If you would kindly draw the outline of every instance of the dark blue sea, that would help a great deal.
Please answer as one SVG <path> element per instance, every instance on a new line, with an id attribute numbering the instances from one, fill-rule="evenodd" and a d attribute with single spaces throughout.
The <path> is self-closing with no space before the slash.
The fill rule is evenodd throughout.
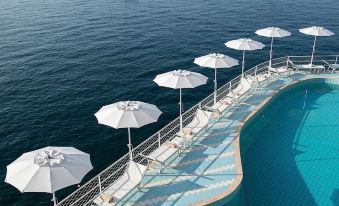
<path id="1" fill-rule="evenodd" d="M 184 107 L 188 108 L 212 92 L 213 70 L 199 68 L 192 63 L 195 57 L 214 52 L 220 52 L 241 60 L 241 52 L 229 49 L 223 45 L 226 41 L 242 37 L 252 38 L 268 45 L 270 40 L 253 34 L 258 29 L 270 26 L 277 26 L 293 32 L 292 37 L 275 40 L 274 57 L 290 55 L 310 55 L 314 38 L 297 32 L 299 28 L 317 25 L 323 26 L 338 34 L 337 36 L 318 38 L 316 54 L 339 54 L 339 0 L 240 0 L 236 1 L 226 0 L 91 0 L 0 0 L 0 7 L 0 168 L 0 205 L 50 205 L 51 194 L 37 193 L 21 193 L 9 184 L 4 183 L 7 165 L 26 152 L 47 146 L 72 146 L 91 154 L 94 169 L 85 177 L 84 182 L 108 166 L 127 152 L 127 131 L 123 129 L 117 130 L 98 124 L 93 114 L 104 105 L 123 100 L 139 100 L 157 105 L 164 112 L 158 122 L 139 129 L 132 129 L 132 144 L 137 145 L 178 115 L 178 91 L 158 87 L 152 80 L 157 74 L 179 68 L 200 72 L 210 77 L 208 84 L 191 90 L 183 90 Z M 246 52 L 247 68 L 268 59 L 269 46 L 260 51 Z M 230 70 L 219 70 L 219 84 L 225 83 L 240 73 L 240 66 Z M 77 187 L 74 186 L 56 193 L 58 197 L 63 198 Z"/>

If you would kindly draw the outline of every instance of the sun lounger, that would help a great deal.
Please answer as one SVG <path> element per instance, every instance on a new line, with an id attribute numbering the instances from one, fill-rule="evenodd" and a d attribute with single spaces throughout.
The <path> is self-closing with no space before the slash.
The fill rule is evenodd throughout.
<path id="1" fill-rule="evenodd" d="M 145 173 L 148 167 L 133 161 L 129 161 L 128 165 L 125 170 L 124 174 L 117 180 L 107 189 L 94 200 L 93 202 L 98 205 L 103 206 L 110 206 L 115 205 L 124 197 L 131 191 L 136 188 L 139 188 Z"/>
<path id="2" fill-rule="evenodd" d="M 298 65 L 294 64 L 291 60 L 290 62 L 292 65 L 292 67 L 298 71 L 308 70 L 312 72 L 312 71 L 315 72 L 317 71 L 318 73 L 322 70 L 325 70 L 325 67 L 322 65 L 305 64 L 301 65 Z"/>
<path id="3" fill-rule="evenodd" d="M 253 81 L 257 82 L 257 84 L 259 84 L 269 79 L 272 75 L 270 72 L 266 72 L 264 73 L 256 74 L 255 76 L 251 76 L 247 77 L 249 78 Z"/>
<path id="4" fill-rule="evenodd" d="M 139 154 L 144 157 L 148 159 L 148 165 L 152 165 L 157 164 L 160 166 L 158 168 L 160 173 L 162 169 L 163 169 L 165 165 L 165 161 L 167 160 L 175 154 L 178 154 L 184 149 L 185 145 L 185 140 L 184 138 L 179 136 L 175 136 L 172 140 L 168 141 L 167 141 L 162 144 L 152 152 L 147 155 Z"/>
<path id="5" fill-rule="evenodd" d="M 199 109 L 197 109 L 196 113 L 192 121 L 180 131 L 179 132 L 177 135 L 185 139 L 185 147 L 188 141 L 191 144 L 193 142 L 193 138 L 204 128 L 207 126 L 212 115 L 212 112 L 206 111 Z"/>
<path id="6" fill-rule="evenodd" d="M 233 98 L 237 98 L 236 99 L 240 97 L 248 91 L 250 90 L 253 82 L 253 80 L 249 78 L 242 78 L 240 81 L 239 85 L 226 96 Z"/>
<path id="7" fill-rule="evenodd" d="M 209 111 L 214 112 L 212 113 L 217 113 L 218 117 L 220 117 L 223 111 L 224 111 L 228 108 L 233 104 L 233 101 L 231 97 L 226 96 L 224 99 L 220 100 L 215 104 L 211 107 L 205 106 L 205 108 Z"/>
<path id="8" fill-rule="evenodd" d="M 263 74 L 258 74 L 255 76 L 257 80 L 259 83 L 263 82 L 267 80 L 272 76 L 271 73 L 261 73 Z"/>
<path id="9" fill-rule="evenodd" d="M 147 155 L 140 154 L 144 157 L 148 159 L 148 165 L 155 164 L 160 165 L 159 172 L 166 166 L 165 162 L 175 154 L 179 155 L 181 151 L 185 149 L 189 140 L 190 144 L 193 140 L 193 139 L 208 123 L 211 116 L 211 112 L 203 111 L 205 110 L 198 109 L 193 119 L 189 124 L 176 134 L 173 139 L 162 144 L 152 152 Z"/>
<path id="10" fill-rule="evenodd" d="M 336 64 L 331 64 L 324 60 L 321 60 L 329 67 L 327 68 L 331 68 L 332 69 L 331 73 L 335 72 L 338 68 L 339 70 L 339 64 L 335 63 Z"/>
<path id="11" fill-rule="evenodd" d="M 275 73 L 280 74 L 285 73 L 291 71 L 285 66 L 281 66 L 283 67 L 272 68 L 274 67 L 269 67 L 269 71 Z"/>

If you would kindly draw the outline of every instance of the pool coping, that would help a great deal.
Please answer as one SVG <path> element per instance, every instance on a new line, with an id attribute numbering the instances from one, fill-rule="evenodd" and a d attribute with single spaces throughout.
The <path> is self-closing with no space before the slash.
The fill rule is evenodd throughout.
<path id="1" fill-rule="evenodd" d="M 243 176 L 243 172 L 241 160 L 240 147 L 240 134 L 241 130 L 246 123 L 260 110 L 275 96 L 286 88 L 291 87 L 300 82 L 313 79 L 339 79 L 338 73 L 335 73 L 336 76 L 322 76 L 318 74 L 309 74 L 297 80 L 295 80 L 284 86 L 277 88 L 273 91 L 271 95 L 270 95 L 261 102 L 245 117 L 241 120 L 239 126 L 235 130 L 236 136 L 234 140 L 235 163 L 237 172 L 236 178 L 232 184 L 223 192 L 215 196 L 202 201 L 197 202 L 189 205 L 193 206 L 208 205 L 226 198 L 238 189 L 242 182 Z M 267 85 L 263 86 L 267 88 Z M 289 74 L 287 77 L 291 75 Z"/>

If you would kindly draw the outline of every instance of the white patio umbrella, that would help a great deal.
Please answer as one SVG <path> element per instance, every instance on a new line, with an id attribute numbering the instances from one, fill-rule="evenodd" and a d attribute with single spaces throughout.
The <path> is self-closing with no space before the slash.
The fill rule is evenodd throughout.
<path id="1" fill-rule="evenodd" d="M 275 38 L 281 38 L 286 37 L 291 35 L 291 33 L 285 30 L 281 29 L 277 27 L 266 27 L 268 28 L 261 29 L 256 31 L 255 33 L 258 35 L 271 38 L 270 56 L 269 63 L 269 68 L 271 68 L 272 64 L 273 46 L 274 37 Z M 269 72 L 271 71 L 269 70 L 268 70 Z"/>
<path id="2" fill-rule="evenodd" d="M 84 176 L 93 168 L 90 159 L 90 155 L 72 147 L 46 147 L 37 150 L 22 154 L 19 158 L 7 166 L 7 172 L 5 182 L 10 184 L 17 188 L 21 192 L 41 192 L 52 193 L 54 205 L 56 205 L 56 201 L 55 192 L 60 189 L 76 184 L 79 184 Z"/>
<path id="3" fill-rule="evenodd" d="M 226 42 L 225 45 L 230 48 L 236 49 L 237 50 L 241 50 L 243 51 L 242 68 L 242 77 L 244 76 L 245 60 L 245 51 L 249 51 L 253 50 L 262 49 L 265 45 L 262 44 L 262 43 L 255 41 L 251 39 L 245 38 L 240 38 L 242 39 L 233 40 Z"/>
<path id="4" fill-rule="evenodd" d="M 217 95 L 217 69 L 222 68 L 230 68 L 239 64 L 237 60 L 228 56 L 221 54 L 212 53 L 207 55 L 196 58 L 195 57 L 194 63 L 202 67 L 212 68 L 215 70 L 214 87 L 214 104 L 216 103 Z"/>
<path id="5" fill-rule="evenodd" d="M 129 144 L 128 142 L 129 155 L 131 161 L 133 157 L 132 154 L 132 149 L 130 128 L 139 128 L 145 125 L 156 122 L 162 113 L 155 105 L 150 104 L 138 101 L 122 101 L 104 106 L 95 114 L 99 124 L 107 125 L 116 129 L 123 128 L 128 128 L 128 138 Z"/>
<path id="6" fill-rule="evenodd" d="M 179 89 L 180 93 L 180 98 L 179 102 L 180 110 L 180 131 L 182 128 L 182 91 L 180 91 L 184 88 L 194 88 L 201 85 L 206 84 L 208 78 L 200 73 L 192 72 L 184 70 L 176 70 L 172 71 L 157 75 L 155 79 L 153 81 L 157 83 L 160 86 L 166 87 L 174 89 Z"/>
<path id="7" fill-rule="evenodd" d="M 310 65 L 314 64 L 313 63 L 313 61 L 315 50 L 315 48 L 317 36 L 330 36 L 334 35 L 334 33 L 322 27 L 318 26 L 312 26 L 307 28 L 299 29 L 299 32 L 303 33 L 307 35 L 311 35 L 314 36 L 314 40 L 311 59 Z"/>

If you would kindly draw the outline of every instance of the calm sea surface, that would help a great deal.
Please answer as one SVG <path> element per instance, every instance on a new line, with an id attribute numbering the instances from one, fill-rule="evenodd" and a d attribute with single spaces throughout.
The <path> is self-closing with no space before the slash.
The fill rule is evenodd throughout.
<path id="1" fill-rule="evenodd" d="M 85 180 L 89 179 L 127 152 L 127 131 L 114 129 L 98 124 L 93 114 L 104 105 L 122 100 L 138 100 L 156 104 L 164 113 L 157 123 L 138 129 L 132 129 L 132 140 L 135 146 L 178 115 L 178 91 L 158 87 L 152 80 L 157 74 L 179 68 L 200 72 L 210 77 L 208 84 L 192 90 L 184 90 L 184 105 L 186 109 L 200 100 L 212 91 L 213 70 L 199 68 L 192 63 L 194 58 L 213 52 L 221 52 L 241 60 L 241 52 L 226 48 L 223 43 L 236 38 L 247 37 L 269 44 L 269 39 L 256 36 L 253 31 L 269 26 L 278 26 L 293 32 L 293 37 L 275 40 L 274 57 L 289 55 L 310 55 L 313 38 L 297 32 L 299 28 L 315 25 L 321 25 L 339 34 L 339 0 L 283 0 L 279 1 L 265 0 L 240 1 L 222 0 L 169 0 L 96 0 L 0 0 L 0 133 L 0 205 L 43 205 L 50 204 L 50 194 L 32 193 L 22 194 L 12 186 L 5 183 L 6 166 L 25 152 L 47 146 L 73 146 L 90 154 L 95 169 L 87 175 Z M 339 35 L 319 38 L 316 54 L 339 54 Z M 268 59 L 269 52 L 267 47 L 262 50 L 247 53 L 247 68 Z M 219 71 L 219 84 L 224 83 L 240 73 L 240 66 L 230 70 Z M 61 198 L 77 187 L 72 187 L 56 194 Z"/>

